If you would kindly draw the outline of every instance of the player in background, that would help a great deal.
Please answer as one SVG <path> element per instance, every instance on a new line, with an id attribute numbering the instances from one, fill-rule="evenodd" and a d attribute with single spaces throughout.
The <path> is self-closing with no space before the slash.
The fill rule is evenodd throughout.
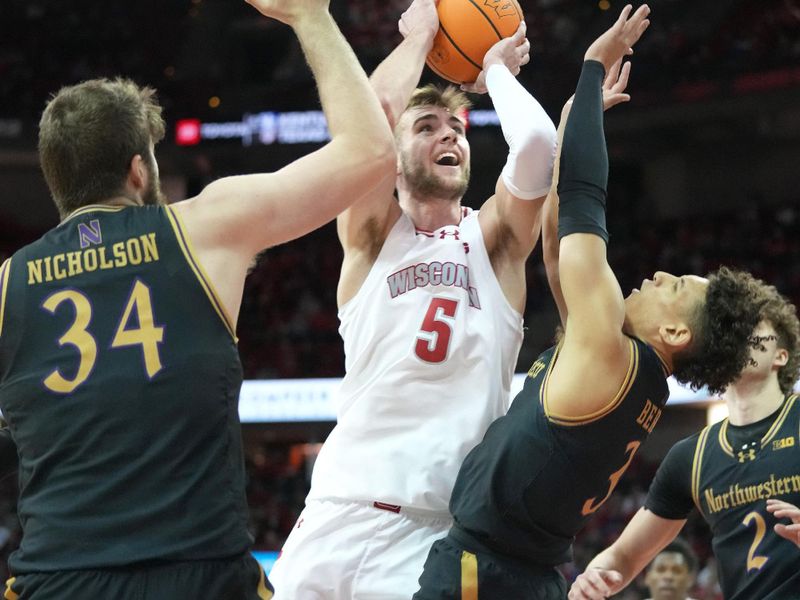
<path id="1" fill-rule="evenodd" d="M 338 399 L 338 422 L 316 461 L 307 503 L 272 572 L 279 599 L 408 599 L 413 593 L 429 547 L 451 524 L 447 508 L 457 470 L 465 454 L 477 443 L 492 420 L 507 411 L 510 385 L 522 337 L 522 316 L 526 295 L 525 262 L 539 237 L 541 205 L 551 182 L 556 129 L 542 107 L 514 78 L 530 56 L 523 23 L 514 36 L 496 43 L 484 58 L 482 73 L 470 91 L 489 91 L 510 149 L 493 195 L 475 212 L 460 205 L 469 181 L 470 151 L 463 112 L 468 101 L 455 87 L 415 89 L 439 24 L 434 0 L 415 0 L 399 21 L 404 40 L 370 77 L 394 131 L 398 149 L 397 179 L 362 197 L 336 220 L 344 258 L 338 290 L 339 314 L 346 358 L 346 373 Z"/>
<path id="2" fill-rule="evenodd" d="M 645 582 L 650 591 L 651 596 L 646 600 L 694 600 L 687 595 L 695 582 L 697 574 L 697 557 L 687 543 L 680 538 L 676 538 L 661 551 L 655 557 L 647 568 Z"/>
<path id="3" fill-rule="evenodd" d="M 330 144 L 274 173 L 225 178 L 210 184 L 196 197 L 168 206 L 162 203 L 154 146 L 164 135 L 164 123 L 153 91 L 126 80 L 94 80 L 64 88 L 48 102 L 40 123 L 39 150 L 43 172 L 63 221 L 39 240 L 19 250 L 0 267 L 0 406 L 19 454 L 21 544 L 8 561 L 13 576 L 6 584 L 3 599 L 97 598 L 167 600 L 195 598 L 270 599 L 273 591 L 250 550 L 241 432 L 237 407 L 242 374 L 234 332 L 248 266 L 257 252 L 303 234 L 331 220 L 358 195 L 392 178 L 395 159 L 393 136 L 369 82 L 328 11 L 328 0 L 249 0 L 260 12 L 290 25 L 297 34 L 317 83 L 332 137 Z"/>
<path id="4" fill-rule="evenodd" d="M 628 4 L 615 24 L 588 48 L 569 117 L 564 128 L 557 191 L 549 200 L 551 211 L 559 197 L 556 256 L 546 255 L 548 269 L 558 268 L 556 297 L 565 301 L 560 310 L 566 321 L 562 341 L 538 357 L 507 415 L 494 422 L 479 445 L 468 454 L 460 470 L 450 504 L 455 523 L 446 538 L 433 543 L 414 600 L 534 598 L 560 600 L 566 596 L 566 585 L 556 566 L 570 560 L 574 536 L 609 497 L 645 439 L 657 424 L 668 395 L 667 378 L 672 371 L 684 382 L 718 389 L 736 377 L 749 356 L 750 335 L 758 317 L 756 308 L 764 290 L 747 275 L 720 272 L 709 280 L 690 276 L 678 278 L 661 272 L 625 300 L 606 258 L 605 209 L 608 161 L 603 129 L 603 81 L 613 93 L 619 63 L 648 26 L 649 8 L 644 4 L 635 13 Z M 547 218 L 545 231 L 555 223 Z"/>
<path id="5" fill-rule="evenodd" d="M 757 312 L 761 320 L 753 334 L 754 348 L 747 366 L 723 394 L 730 416 L 675 444 L 662 462 L 651 485 L 645 505 L 635 514 L 616 542 L 593 559 L 571 588 L 570 600 L 602 599 L 624 588 L 652 558 L 681 531 L 690 512 L 696 507 L 710 526 L 720 585 L 726 600 L 795 600 L 800 598 L 800 573 L 797 568 L 798 553 L 790 544 L 798 544 L 800 492 L 799 450 L 800 404 L 792 388 L 800 373 L 800 327 L 795 307 L 771 287 Z M 779 521 L 787 517 L 793 521 L 789 526 Z"/>

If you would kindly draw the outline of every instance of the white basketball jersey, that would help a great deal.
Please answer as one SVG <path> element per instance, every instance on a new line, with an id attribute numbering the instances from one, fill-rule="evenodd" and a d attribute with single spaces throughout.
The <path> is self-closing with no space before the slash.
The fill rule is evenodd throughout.
<path id="1" fill-rule="evenodd" d="M 509 390 L 523 334 L 521 315 L 507 302 L 490 263 L 476 213 L 466 209 L 460 225 L 448 225 L 433 232 L 419 231 L 405 214 L 397 220 L 359 292 L 339 312 L 347 366 L 337 402 L 337 424 L 325 443 L 314 466 L 309 499 L 338 499 L 384 503 L 425 510 L 446 511 L 459 467 L 466 455 L 482 438 L 490 423 L 509 409 Z"/>

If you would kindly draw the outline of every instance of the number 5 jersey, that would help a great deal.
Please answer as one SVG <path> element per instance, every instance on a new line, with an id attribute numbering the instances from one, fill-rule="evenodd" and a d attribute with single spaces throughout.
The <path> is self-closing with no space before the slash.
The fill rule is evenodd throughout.
<path id="1" fill-rule="evenodd" d="M 309 500 L 332 499 L 366 501 L 445 513 L 459 466 L 469 450 L 478 443 L 489 424 L 507 411 L 513 373 L 522 339 L 522 317 L 508 302 L 496 278 L 484 243 L 477 213 L 465 208 L 462 222 L 430 232 L 416 230 L 411 220 L 403 214 L 391 230 L 371 270 L 355 297 L 342 307 L 339 314 L 346 358 L 346 373 L 338 397 L 337 424 L 324 445 L 315 464 Z"/>
<path id="2" fill-rule="evenodd" d="M 18 512 L 23 530 L 22 544 L 8 562 L 14 573 L 100 568 L 156 560 L 191 560 L 236 556 L 249 548 L 242 448 L 237 406 L 242 374 L 231 323 L 194 255 L 176 214 L 168 207 L 117 207 L 97 205 L 81 208 L 37 241 L 19 250 L 0 267 L 0 405 L 20 454 Z"/>

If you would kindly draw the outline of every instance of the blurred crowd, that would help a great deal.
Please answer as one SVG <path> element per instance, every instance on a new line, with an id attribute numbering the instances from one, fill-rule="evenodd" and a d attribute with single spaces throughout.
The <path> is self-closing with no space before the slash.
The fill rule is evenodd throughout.
<path id="1" fill-rule="evenodd" d="M 168 116 L 176 106 L 183 111 L 206 109 L 208 95 L 225 91 L 252 110 L 289 99 L 298 106 L 315 106 L 315 90 L 294 37 L 283 26 L 262 18 L 246 3 L 226 0 L 143 0 L 136 3 L 77 0 L 68 3 L 43 0 L 4 0 L 0 5 L 0 117 L 36 118 L 49 94 L 62 85 L 97 76 L 124 75 L 159 88 Z M 746 74 L 795 67 L 800 56 L 800 0 L 661 0 L 654 4 L 653 25 L 637 49 L 637 84 L 658 92 L 694 83 L 727 80 Z M 519 0 L 527 20 L 533 60 L 521 76 L 534 86 L 546 105 L 558 105 L 573 87 L 578 63 L 589 42 L 606 26 L 624 3 L 610 0 Z M 410 0 L 332 0 L 331 10 L 368 71 L 375 67 L 400 41 L 396 22 Z M 261 105 L 247 105 L 255 97 Z"/>

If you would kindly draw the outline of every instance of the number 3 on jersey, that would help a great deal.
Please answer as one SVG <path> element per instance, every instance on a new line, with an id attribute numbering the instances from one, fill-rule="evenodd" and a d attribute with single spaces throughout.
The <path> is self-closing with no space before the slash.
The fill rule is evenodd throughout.
<path id="1" fill-rule="evenodd" d="M 415 345 L 415 354 L 422 360 L 429 363 L 441 363 L 447 359 L 449 352 L 449 347 L 452 335 L 452 327 L 458 307 L 458 301 L 449 298 L 435 297 L 431 301 L 424 318 Z"/>

